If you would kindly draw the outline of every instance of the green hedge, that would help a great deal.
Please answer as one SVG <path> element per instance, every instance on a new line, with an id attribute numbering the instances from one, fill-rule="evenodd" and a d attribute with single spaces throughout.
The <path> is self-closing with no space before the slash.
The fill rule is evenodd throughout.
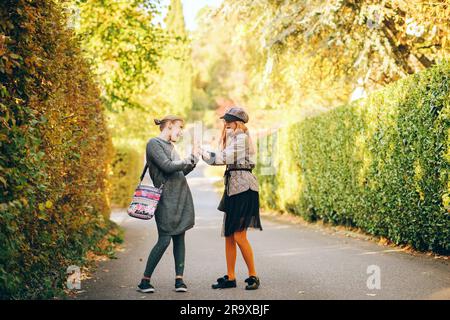
<path id="1" fill-rule="evenodd" d="M 278 169 L 275 175 L 263 175 L 261 163 L 258 170 L 261 187 L 261 201 L 264 206 L 274 209 L 279 209 L 299 214 L 309 220 L 321 219 L 330 223 L 359 227 L 371 234 L 386 237 L 397 244 L 408 244 L 419 250 L 428 250 L 448 254 L 450 249 L 449 191 L 450 187 L 449 171 L 450 153 L 450 63 L 444 63 L 394 83 L 364 99 L 334 109 L 283 129 L 268 138 L 275 147 L 273 155 L 274 167 Z"/>
<path id="2" fill-rule="evenodd" d="M 119 146 L 121 145 L 115 147 L 116 151 L 114 159 L 112 163 L 112 175 L 111 179 L 112 195 L 111 202 L 113 206 L 123 208 L 129 205 L 143 169 L 143 156 L 141 153 L 137 152 L 135 148 L 127 146 Z"/>
<path id="3" fill-rule="evenodd" d="M 112 151 L 112 144 L 106 125 L 104 110 L 99 98 L 99 92 L 73 33 L 68 27 L 60 1 L 46 0 L 29 1 L 3 0 L 0 5 L 0 299 L 31 298 L 50 298 L 63 292 L 66 268 L 72 264 L 82 265 L 87 251 L 97 247 L 97 243 L 113 227 L 109 220 L 109 193 L 108 174 Z"/>

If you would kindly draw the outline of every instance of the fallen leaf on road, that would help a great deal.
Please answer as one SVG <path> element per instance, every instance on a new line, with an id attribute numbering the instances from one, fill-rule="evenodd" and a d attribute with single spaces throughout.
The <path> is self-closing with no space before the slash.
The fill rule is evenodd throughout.
<path id="1" fill-rule="evenodd" d="M 109 272 L 109 270 L 107 269 L 103 269 L 104 272 Z"/>
<path id="2" fill-rule="evenodd" d="M 304 291 L 298 291 L 298 294 L 304 294 L 306 292 Z"/>
<path id="3" fill-rule="evenodd" d="M 381 245 L 385 246 L 389 244 L 389 240 L 387 238 L 381 237 L 379 240 L 378 244 Z"/>

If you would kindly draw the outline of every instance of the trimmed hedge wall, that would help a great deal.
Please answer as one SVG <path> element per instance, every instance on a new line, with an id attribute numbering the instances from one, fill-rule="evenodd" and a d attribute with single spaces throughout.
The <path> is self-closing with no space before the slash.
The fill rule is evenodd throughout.
<path id="1" fill-rule="evenodd" d="M 450 248 L 449 190 L 450 186 L 449 172 L 450 166 L 450 62 L 444 63 L 394 83 L 364 99 L 337 108 L 283 129 L 269 137 L 269 144 L 274 144 L 274 167 L 278 169 L 275 175 L 262 175 L 262 165 L 258 166 L 262 204 L 268 208 L 285 210 L 302 216 L 309 220 L 321 219 L 330 223 L 359 227 L 371 234 L 386 237 L 397 244 L 408 244 L 419 250 L 430 250 L 448 255 Z"/>
<path id="2" fill-rule="evenodd" d="M 142 172 L 143 166 L 143 155 L 135 150 L 137 148 L 126 146 L 121 146 L 119 145 L 115 147 L 116 151 L 114 159 L 112 163 L 112 176 L 111 178 L 112 196 L 111 200 L 112 206 L 123 208 L 128 207 L 132 199 L 132 196 L 139 181 L 139 178 Z M 147 175 L 148 177 L 148 170 Z"/>
<path id="3" fill-rule="evenodd" d="M 66 268 L 72 264 L 82 265 L 87 251 L 95 247 L 112 226 L 109 220 L 109 186 L 108 179 L 109 165 L 112 154 L 112 144 L 106 125 L 98 90 L 92 78 L 88 64 L 82 57 L 81 51 L 72 31 L 66 27 L 66 21 L 60 1 L 44 0 L 31 1 L 17 0 L 3 0 L 0 5 L 0 245 L 0 299 L 33 298 L 50 298 L 63 292 Z"/>

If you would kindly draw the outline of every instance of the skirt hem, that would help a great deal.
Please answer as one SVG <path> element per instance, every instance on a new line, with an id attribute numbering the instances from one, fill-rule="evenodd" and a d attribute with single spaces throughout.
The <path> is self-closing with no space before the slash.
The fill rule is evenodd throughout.
<path id="1" fill-rule="evenodd" d="M 224 212 L 224 216 L 222 230 L 222 236 L 226 237 L 231 235 L 235 232 L 250 228 L 258 229 L 262 230 L 259 211 L 259 192 L 249 189 L 246 191 L 229 197 L 224 191 L 222 207 Z"/>

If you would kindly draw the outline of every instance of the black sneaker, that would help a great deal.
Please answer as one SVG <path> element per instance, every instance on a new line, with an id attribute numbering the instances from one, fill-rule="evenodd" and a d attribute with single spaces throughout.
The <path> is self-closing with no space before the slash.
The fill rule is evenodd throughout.
<path id="1" fill-rule="evenodd" d="M 152 293 L 155 291 L 154 287 L 150 284 L 150 280 L 146 279 L 142 279 L 140 285 L 139 283 L 137 291 L 144 293 Z"/>
<path id="2" fill-rule="evenodd" d="M 214 289 L 218 289 L 235 288 L 236 286 L 236 280 L 229 280 L 228 276 L 226 274 L 224 277 L 217 279 L 217 283 L 213 284 L 212 287 Z"/>
<path id="3" fill-rule="evenodd" d="M 175 283 L 175 291 L 178 292 L 187 292 L 187 287 L 182 278 L 176 278 Z"/>
<path id="4" fill-rule="evenodd" d="M 260 285 L 260 281 L 258 277 L 254 276 L 250 276 L 250 277 L 245 280 L 245 281 L 247 284 L 245 288 L 247 290 L 254 290 L 258 289 Z"/>

